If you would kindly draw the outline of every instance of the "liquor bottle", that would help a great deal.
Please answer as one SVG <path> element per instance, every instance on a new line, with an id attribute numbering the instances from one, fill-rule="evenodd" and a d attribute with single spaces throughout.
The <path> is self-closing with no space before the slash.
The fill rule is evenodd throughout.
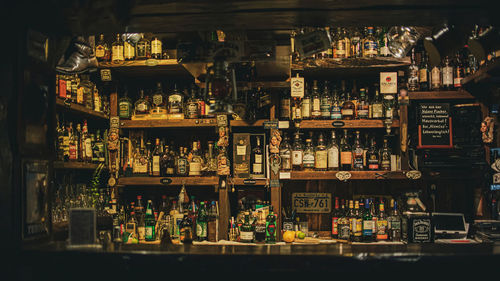
<path id="1" fill-rule="evenodd" d="M 342 105 L 340 101 L 339 96 L 336 85 L 334 85 L 333 90 L 333 97 L 332 102 L 330 115 L 330 119 L 342 119 L 341 109 L 341 105 Z"/>
<path id="2" fill-rule="evenodd" d="M 391 55 L 388 45 L 387 30 L 387 28 L 386 27 L 382 27 L 381 31 L 379 34 L 379 56 L 384 57 L 390 57 Z"/>
<path id="3" fill-rule="evenodd" d="M 138 239 L 137 226 L 138 223 L 137 220 L 135 213 L 136 212 L 132 210 L 128 218 L 125 228 L 125 235 L 123 235 L 127 238 L 122 240 L 127 241 L 131 238 L 133 238 Z"/>
<path id="4" fill-rule="evenodd" d="M 369 117 L 369 103 L 367 99 L 366 92 L 365 88 L 361 88 L 360 91 L 360 98 L 357 107 L 357 119 L 368 119 Z"/>
<path id="5" fill-rule="evenodd" d="M 167 145 L 165 145 L 162 154 L 161 152 L 160 163 L 160 176 L 164 177 L 165 176 L 167 175 L 167 163 L 170 152 L 169 150 L 169 146 Z"/>
<path id="6" fill-rule="evenodd" d="M 377 41 L 374 36 L 374 28 L 372 27 L 368 27 L 367 30 L 367 34 L 363 41 L 363 57 L 376 57 L 378 54 L 378 45 Z"/>
<path id="7" fill-rule="evenodd" d="M 208 85 L 208 89 L 205 89 L 206 92 L 207 90 L 207 94 L 205 106 L 205 114 L 206 114 L 205 118 L 214 118 L 215 116 L 213 112 L 215 109 L 215 105 L 216 101 L 214 96 L 212 92 L 211 82 L 209 82 Z"/>
<path id="8" fill-rule="evenodd" d="M 311 114 L 311 118 L 314 119 L 320 119 L 321 117 L 321 97 L 319 93 L 319 89 L 317 84 L 317 80 L 314 80 L 313 83 L 312 94 L 311 101 L 312 99 Z"/>
<path id="9" fill-rule="evenodd" d="M 142 196 L 138 194 L 137 199 L 137 204 L 135 208 L 135 212 L 137 217 L 137 226 L 138 238 L 141 242 L 145 240 L 145 213 L 144 208 L 142 202 Z"/>
<path id="10" fill-rule="evenodd" d="M 388 146 L 388 142 L 387 138 L 384 138 L 383 142 L 383 146 L 380 152 L 380 169 L 383 170 L 390 171 L 391 169 L 391 154 L 390 150 Z"/>
<path id="11" fill-rule="evenodd" d="M 313 139 L 309 138 L 307 139 L 306 140 L 306 144 L 303 155 L 303 166 L 304 170 L 306 170 L 310 171 L 314 170 L 315 164 L 315 155 L 314 148 L 312 144 L 312 140 Z"/>
<path id="12" fill-rule="evenodd" d="M 354 206 L 354 210 L 352 214 L 353 214 L 351 222 L 352 226 L 352 233 L 351 231 L 352 237 L 352 241 L 357 242 L 362 242 L 363 236 L 362 237 L 363 223 L 363 219 L 360 210 L 359 201 L 355 199 Z"/>
<path id="13" fill-rule="evenodd" d="M 328 167 L 328 154 L 325 143 L 324 142 L 323 135 L 321 132 L 318 139 L 318 145 L 316 146 L 315 153 L 315 170 L 320 171 L 326 171 Z"/>
<path id="14" fill-rule="evenodd" d="M 188 214 L 188 210 L 186 208 L 183 213 L 183 218 L 179 225 L 179 233 L 180 233 L 179 237 L 181 242 L 187 244 L 188 244 L 192 243 L 193 239 L 193 223 L 191 218 Z"/>
<path id="15" fill-rule="evenodd" d="M 156 240 L 156 236 L 155 227 L 156 223 L 155 218 L 153 211 L 152 200 L 148 200 L 146 209 L 145 218 L 145 241 L 152 241 Z"/>
<path id="16" fill-rule="evenodd" d="M 371 211 L 370 210 L 370 201 L 369 199 L 365 199 L 364 211 L 363 216 L 363 232 L 362 230 L 363 236 L 363 241 L 366 242 L 374 242 L 374 235 L 373 231 L 374 227 L 374 223 Z"/>
<path id="17" fill-rule="evenodd" d="M 302 112 L 302 104 L 300 98 L 296 97 L 294 97 L 292 101 L 291 108 L 291 120 L 296 123 L 301 121 L 303 117 Z"/>
<path id="18" fill-rule="evenodd" d="M 302 119 L 305 120 L 311 119 L 311 97 L 307 83 L 306 83 L 305 87 L 305 91 L 304 96 L 301 102 L 301 109 Z"/>
<path id="19" fill-rule="evenodd" d="M 298 171 L 302 170 L 303 168 L 303 154 L 304 150 L 302 142 L 300 136 L 299 132 L 294 133 L 294 140 L 292 148 L 292 166 L 293 170 Z"/>
<path id="20" fill-rule="evenodd" d="M 128 40 L 124 40 L 123 44 L 123 48 L 124 60 L 129 61 L 131 61 L 135 59 L 135 46 Z"/>
<path id="21" fill-rule="evenodd" d="M 208 141 L 208 151 L 207 164 L 208 166 L 206 174 L 209 175 L 213 175 L 216 173 L 217 169 L 217 160 L 215 156 L 214 145 L 214 141 Z"/>
<path id="22" fill-rule="evenodd" d="M 83 150 L 83 135 L 82 131 L 81 126 L 80 124 L 77 124 L 77 130 L 76 128 L 77 138 L 77 147 L 78 161 L 82 162 L 84 157 Z"/>
<path id="23" fill-rule="evenodd" d="M 82 129 L 83 137 L 83 150 L 84 154 L 83 156 L 84 162 L 89 163 L 93 162 L 92 161 L 92 140 L 90 135 L 88 131 L 87 120 L 84 120 L 84 124 Z"/>
<path id="24" fill-rule="evenodd" d="M 342 199 L 341 208 L 341 214 L 338 220 L 338 239 L 343 240 L 349 241 L 350 239 L 350 234 L 351 226 L 350 221 L 348 215 L 348 210 L 347 212 L 345 207 L 344 200 L 344 199 Z"/>
<path id="25" fill-rule="evenodd" d="M 353 80 L 352 85 L 351 91 L 350 100 L 354 105 L 353 110 L 353 119 L 356 119 L 357 117 L 357 107 L 359 103 L 359 97 L 357 87 L 356 80 Z"/>
<path id="26" fill-rule="evenodd" d="M 290 93 L 286 91 L 284 91 L 281 93 L 280 104 L 280 120 L 290 120 L 291 116 L 291 100 Z"/>
<path id="27" fill-rule="evenodd" d="M 384 113 L 383 106 L 382 97 L 379 93 L 379 91 L 378 86 L 375 90 L 375 94 L 371 105 L 371 118 L 374 119 L 381 119 L 384 117 Z"/>
<path id="28" fill-rule="evenodd" d="M 116 35 L 116 40 L 112 45 L 112 52 L 111 54 L 113 63 L 119 63 L 124 61 L 124 56 L 123 49 L 124 47 L 123 42 L 120 37 L 120 33 Z"/>
<path id="29" fill-rule="evenodd" d="M 339 208 L 339 198 L 337 197 L 335 197 L 335 207 L 332 213 L 332 228 L 331 237 L 334 239 L 338 239 L 339 235 L 339 227 L 338 229 L 339 218 L 342 216 L 341 211 Z"/>
<path id="30" fill-rule="evenodd" d="M 411 62 L 408 68 L 408 90 L 411 91 L 418 91 L 419 89 L 419 79 L 418 81 L 419 70 L 415 60 L 415 48 L 412 48 L 411 55 Z"/>
<path id="31" fill-rule="evenodd" d="M 160 40 L 156 37 L 155 36 L 151 42 L 151 58 L 157 59 L 161 59 L 162 57 L 162 41 Z"/>
<path id="32" fill-rule="evenodd" d="M 78 154 L 76 134 L 73 129 L 73 125 L 71 121 L 69 124 L 69 140 L 68 145 L 69 157 L 69 161 L 77 161 L 78 159 Z"/>
<path id="33" fill-rule="evenodd" d="M 165 114 L 166 112 L 166 104 L 164 94 L 162 90 L 161 82 L 157 82 L 157 87 L 152 97 L 152 103 L 151 114 L 155 115 Z"/>
<path id="34" fill-rule="evenodd" d="M 259 209 L 257 216 L 258 219 L 257 220 L 254 228 L 255 230 L 255 242 L 261 242 L 259 243 L 265 242 L 266 234 L 266 219 L 263 212 L 260 210 Z"/>
<path id="35" fill-rule="evenodd" d="M 338 27 L 337 30 L 335 46 L 335 50 L 334 57 L 337 58 L 346 58 L 346 41 L 342 33 L 342 31 L 341 27 Z"/>
<path id="36" fill-rule="evenodd" d="M 105 150 L 103 141 L 101 138 L 100 134 L 100 130 L 97 130 L 96 135 L 95 143 L 94 143 L 97 159 L 96 158 L 97 163 L 104 163 L 105 161 Z"/>
<path id="37" fill-rule="evenodd" d="M 355 105 L 351 100 L 349 92 L 347 90 L 346 94 L 346 98 L 342 106 L 341 112 L 342 116 L 342 119 L 349 120 L 353 120 L 355 117 Z M 345 84 L 343 84 L 343 89 L 344 88 Z"/>
<path id="38" fill-rule="evenodd" d="M 145 150 L 148 166 L 148 174 L 149 176 L 153 176 L 153 169 L 152 152 L 152 148 L 153 150 L 152 144 L 150 140 L 148 140 L 145 145 Z"/>
<path id="39" fill-rule="evenodd" d="M 341 170 L 346 171 L 348 171 L 352 169 L 352 151 L 347 139 L 347 129 L 344 129 L 344 134 L 342 138 L 341 137 L 340 148 L 340 158 Z"/>
<path id="40" fill-rule="evenodd" d="M 422 57 L 419 69 L 419 73 L 418 77 L 419 83 L 419 87 L 421 91 L 426 91 L 430 89 L 429 84 L 430 84 L 428 64 L 428 56 L 424 53 L 422 53 Z"/>
<path id="41" fill-rule="evenodd" d="M 202 159 L 199 154 L 198 147 L 198 142 L 196 141 L 194 142 L 193 143 L 193 148 L 191 152 L 191 157 L 189 161 L 189 176 L 200 176 L 201 174 Z"/>
<path id="42" fill-rule="evenodd" d="M 385 94 L 384 97 L 383 105 L 384 111 L 384 115 L 385 119 L 393 119 L 394 115 L 394 96 L 390 94 Z"/>
<path id="43" fill-rule="evenodd" d="M 465 69 L 462 57 L 459 52 L 457 52 L 455 60 L 454 82 L 454 88 L 458 89 L 461 88 L 461 81 L 465 76 Z"/>
<path id="44" fill-rule="evenodd" d="M 397 206 L 397 202 L 393 199 L 391 199 L 390 204 L 392 211 L 391 215 L 387 218 L 388 222 L 388 227 L 389 237 L 390 241 L 392 241 L 396 242 L 401 241 L 401 218 L 398 211 Z"/>
<path id="45" fill-rule="evenodd" d="M 436 91 L 441 89 L 442 83 L 441 73 L 441 69 L 439 65 L 435 65 L 431 70 L 431 89 Z"/>
<path id="46" fill-rule="evenodd" d="M 93 98 L 94 92 L 93 93 L 94 87 L 93 83 L 89 80 L 89 75 L 85 74 L 83 74 L 79 83 L 77 92 L 80 92 L 80 96 L 84 99 L 82 101 L 85 107 L 91 110 L 94 110 L 94 96 Z"/>
<path id="47" fill-rule="evenodd" d="M 187 99 L 185 117 L 188 119 L 195 119 L 199 118 L 199 113 L 198 100 L 196 96 L 196 90 L 194 86 L 194 84 L 191 88 L 191 94 L 188 100 Z"/>
<path id="48" fill-rule="evenodd" d="M 136 59 L 141 60 L 147 59 L 151 57 L 151 43 L 148 39 L 144 37 L 144 34 L 141 34 L 141 38 L 139 40 L 136 44 Z"/>
<path id="49" fill-rule="evenodd" d="M 376 142 L 374 138 L 372 138 L 370 142 L 370 147 L 366 154 L 367 164 L 368 170 L 379 170 L 380 167 L 379 162 L 379 153 L 377 150 L 376 146 Z"/>
<path id="50" fill-rule="evenodd" d="M 326 80 L 324 83 L 324 87 L 323 92 L 321 96 L 321 106 L 320 104 L 321 118 L 324 119 L 330 119 L 331 99 L 330 93 L 328 88 L 328 84 Z"/>
<path id="51" fill-rule="evenodd" d="M 266 218 L 266 235 L 265 239 L 266 243 L 271 244 L 277 243 L 276 242 L 276 235 L 277 237 L 276 228 L 276 217 L 273 211 L 273 205 L 269 206 L 269 213 L 267 217 Z"/>
<path id="52" fill-rule="evenodd" d="M 280 145 L 279 152 L 281 159 L 281 170 L 284 171 L 290 171 L 292 168 L 291 155 L 292 153 L 288 135 L 285 133 L 283 140 L 283 141 Z"/>
<path id="53" fill-rule="evenodd" d="M 183 94 L 179 91 L 178 90 L 176 85 L 174 85 L 174 88 L 171 94 L 169 95 L 168 100 L 168 112 L 171 114 L 179 114 L 183 113 L 182 107 L 183 107 L 184 98 Z"/>
<path id="54" fill-rule="evenodd" d="M 442 74 L 441 73 L 442 79 L 442 88 L 446 90 L 450 90 L 453 89 L 454 82 L 453 75 L 453 67 L 448 56 L 447 55 L 444 59 L 443 66 L 441 70 Z"/>
<path id="55" fill-rule="evenodd" d="M 384 209 L 384 203 L 382 199 L 379 206 L 379 213 L 377 221 L 377 231 L 376 240 L 379 241 L 387 241 L 388 237 L 388 232 L 387 230 L 388 224 Z"/>
<path id="56" fill-rule="evenodd" d="M 240 227 L 240 241 L 244 243 L 253 243 L 254 241 L 254 230 L 250 222 L 250 216 L 249 212 L 245 212 L 244 215 L 244 221 L 242 225 Z"/>
<path id="57" fill-rule="evenodd" d="M 198 210 L 198 212 L 196 220 L 196 236 L 198 241 L 206 241 L 208 238 L 208 213 L 205 204 L 206 203 L 202 201 L 201 203 L 200 201 L 200 207 Z"/>
<path id="58" fill-rule="evenodd" d="M 132 115 L 132 103 L 129 97 L 128 96 L 128 91 L 126 87 L 124 91 L 124 96 L 121 98 L 120 99 L 118 103 L 119 105 L 119 115 L 120 119 L 130 119 Z"/>
<path id="59" fill-rule="evenodd" d="M 144 96 L 144 92 L 141 88 L 140 93 L 140 98 L 135 102 L 134 107 L 134 114 L 136 117 L 140 116 L 144 116 L 148 114 L 150 114 L 150 110 L 151 106 L 149 102 Z"/>
<path id="60" fill-rule="evenodd" d="M 160 147 L 160 139 L 158 138 L 156 138 L 155 146 L 153 151 L 152 154 L 152 176 L 160 176 L 160 156 L 161 158 L 160 152 L 161 148 Z"/>
<path id="61" fill-rule="evenodd" d="M 357 171 L 363 170 L 363 147 L 361 143 L 360 135 L 360 131 L 356 131 L 356 136 L 354 144 L 352 149 L 353 161 L 353 170 L 359 170 Z"/>
<path id="62" fill-rule="evenodd" d="M 110 56 L 110 52 L 108 44 L 105 42 L 104 38 L 104 34 L 100 34 L 99 40 L 95 48 L 95 55 L 96 59 L 100 62 L 105 62 L 109 61 Z"/>
<path id="63" fill-rule="evenodd" d="M 335 132 L 336 131 L 332 130 L 330 142 L 327 148 L 328 162 L 328 170 L 335 171 L 335 170 L 339 170 L 339 147 L 337 143 Z"/>
<path id="64" fill-rule="evenodd" d="M 351 41 L 351 49 L 350 53 L 351 57 L 356 57 L 354 58 L 362 57 L 363 52 L 362 51 L 362 38 L 360 31 L 357 29 L 359 28 L 354 28 L 350 41 Z"/>
<path id="65" fill-rule="evenodd" d="M 256 138 L 256 147 L 252 149 L 251 162 L 252 160 L 252 174 L 258 176 L 262 176 L 264 175 L 263 166 L 263 151 L 261 147 L 260 137 L 258 135 Z"/>

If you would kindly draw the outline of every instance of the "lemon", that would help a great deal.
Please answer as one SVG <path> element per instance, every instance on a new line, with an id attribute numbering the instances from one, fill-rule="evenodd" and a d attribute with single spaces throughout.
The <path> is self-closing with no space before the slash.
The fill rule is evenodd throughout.
<path id="1" fill-rule="evenodd" d="M 295 237 L 295 231 L 285 231 L 285 233 L 283 235 L 283 240 L 288 243 L 290 243 L 294 241 Z"/>

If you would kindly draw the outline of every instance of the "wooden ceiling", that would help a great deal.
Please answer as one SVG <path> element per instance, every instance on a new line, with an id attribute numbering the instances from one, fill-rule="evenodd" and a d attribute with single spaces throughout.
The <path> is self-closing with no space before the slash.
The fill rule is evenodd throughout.
<path id="1" fill-rule="evenodd" d="M 267 31 L 265 30 L 283 31 L 305 26 L 360 26 L 373 25 L 377 26 L 404 25 L 431 26 L 447 22 L 462 24 L 498 25 L 500 21 L 498 14 L 500 1 L 494 0 L 351 0 L 240 0 L 233 1 L 176 0 L 169 1 L 149 0 L 50 0 L 46 1 L 28 0 L 17 1 L 17 15 L 30 24 L 48 32 L 67 34 L 85 34 L 132 32 L 178 33 L 189 33 L 219 29 L 228 30 Z"/>

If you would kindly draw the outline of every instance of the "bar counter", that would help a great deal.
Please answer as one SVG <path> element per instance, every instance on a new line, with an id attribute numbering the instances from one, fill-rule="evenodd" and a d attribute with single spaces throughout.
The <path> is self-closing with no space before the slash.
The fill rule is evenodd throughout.
<path id="1" fill-rule="evenodd" d="M 248 246 L 244 245 L 176 245 L 112 244 L 100 249 L 68 249 L 65 242 L 53 242 L 42 246 L 26 247 L 20 252 L 14 265 L 17 272 L 32 277 L 23 280 L 62 280 L 71 275 L 71 280 L 88 280 L 99 274 L 99 280 L 123 278 L 138 278 L 146 273 L 155 277 L 188 272 L 190 276 L 227 276 L 231 274 L 243 273 L 247 274 L 274 273 L 283 276 L 295 277 L 300 274 L 310 275 L 315 272 L 324 272 L 334 276 L 344 276 L 369 274 L 372 280 L 382 276 L 385 281 L 392 276 L 404 277 L 404 280 L 432 280 L 446 278 L 446 280 L 470 278 L 485 277 L 497 279 L 500 273 L 500 243 L 452 244 L 401 244 L 395 245 L 359 244 L 330 244 L 308 245 L 285 244 Z"/>

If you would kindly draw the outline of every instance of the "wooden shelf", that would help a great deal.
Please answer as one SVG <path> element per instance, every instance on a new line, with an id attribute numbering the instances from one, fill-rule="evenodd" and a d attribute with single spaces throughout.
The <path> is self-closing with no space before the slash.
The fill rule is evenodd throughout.
<path id="1" fill-rule="evenodd" d="M 100 165 L 96 163 L 75 162 L 69 162 L 55 161 L 54 164 L 54 169 L 67 169 L 86 170 L 95 170 Z"/>
<path id="2" fill-rule="evenodd" d="M 123 177 L 118 179 L 118 185 L 129 186 L 177 186 L 181 185 L 194 186 L 207 186 L 218 185 L 220 179 L 216 176 L 212 176 L 204 177 L 206 176 L 196 177 L 193 176 L 189 177 Z"/>
<path id="3" fill-rule="evenodd" d="M 367 180 L 378 179 L 382 180 L 387 179 L 408 179 L 403 171 L 349 171 L 352 177 L 348 180 Z M 340 171 L 291 171 L 290 174 L 290 180 L 338 180 L 336 174 Z"/>
<path id="4" fill-rule="evenodd" d="M 235 185 L 254 186 L 266 186 L 267 184 L 267 179 L 265 178 L 232 178 L 232 182 Z"/>
<path id="5" fill-rule="evenodd" d="M 215 118 L 209 118 L 205 119 L 190 119 L 168 120 L 120 120 L 120 128 L 130 129 L 151 128 L 183 128 L 188 127 L 186 128 L 193 127 L 214 127 L 218 124 Z"/>
<path id="6" fill-rule="evenodd" d="M 290 81 L 264 81 L 248 82 L 240 81 L 236 83 L 238 87 L 245 87 L 254 88 L 258 87 L 265 88 L 289 88 L 290 86 Z"/>
<path id="7" fill-rule="evenodd" d="M 472 84 L 479 83 L 487 80 L 493 76 L 496 75 L 500 75 L 500 59 L 497 59 L 497 60 L 493 62 L 486 66 L 482 67 L 474 73 L 462 79 L 461 82 L 462 86 L 468 86 Z"/>
<path id="8" fill-rule="evenodd" d="M 304 129 L 345 129 L 351 129 L 385 128 L 384 120 L 367 119 L 365 120 L 302 120 L 299 124 L 299 128 Z M 397 120 L 393 120 L 391 127 L 399 127 L 399 120 L 395 119 Z M 342 126 L 333 126 L 333 122 L 338 122 L 340 121 L 345 124 Z"/>
<path id="9" fill-rule="evenodd" d="M 124 61 L 119 63 L 107 62 L 99 62 L 98 68 L 110 68 L 133 67 L 143 67 L 166 66 L 176 66 L 180 65 L 177 61 L 176 59 L 149 59 L 147 60 L 140 60 Z"/>
<path id="10" fill-rule="evenodd" d="M 473 96 L 468 92 L 464 90 L 459 90 L 455 91 L 436 91 L 408 92 L 410 100 L 420 100 L 441 99 L 475 99 L 475 97 Z"/>
<path id="11" fill-rule="evenodd" d="M 56 98 L 56 104 L 59 108 L 64 110 L 70 112 L 88 117 L 99 119 L 109 119 L 109 118 L 106 114 L 89 109 L 84 106 L 78 104 L 72 103 L 66 103 L 65 100 L 64 100 L 60 98 Z"/>
<path id="12" fill-rule="evenodd" d="M 257 120 L 253 123 L 249 123 L 244 120 L 230 120 L 230 126 L 235 127 L 262 127 L 265 121 L 270 121 L 266 119 L 259 119 L 261 120 Z"/>
<path id="13" fill-rule="evenodd" d="M 150 59 L 146 60 L 141 60 L 125 61 L 120 63 L 104 62 L 99 63 L 99 68 L 101 69 L 108 68 L 118 72 L 123 75 L 144 76 L 165 76 L 165 75 L 173 77 L 197 77 L 206 69 L 206 63 L 190 63 L 182 64 L 177 62 L 177 59 Z"/>
<path id="14" fill-rule="evenodd" d="M 410 64 L 410 59 L 407 57 L 401 59 L 392 57 L 378 57 L 374 58 L 350 58 L 342 59 L 338 58 L 316 59 L 312 59 L 296 62 L 292 62 L 291 69 L 295 71 L 303 71 L 305 76 L 312 75 L 326 75 L 326 76 L 338 74 L 345 74 L 366 73 L 374 71 L 379 71 L 385 69 L 392 69 L 407 66 Z"/>

